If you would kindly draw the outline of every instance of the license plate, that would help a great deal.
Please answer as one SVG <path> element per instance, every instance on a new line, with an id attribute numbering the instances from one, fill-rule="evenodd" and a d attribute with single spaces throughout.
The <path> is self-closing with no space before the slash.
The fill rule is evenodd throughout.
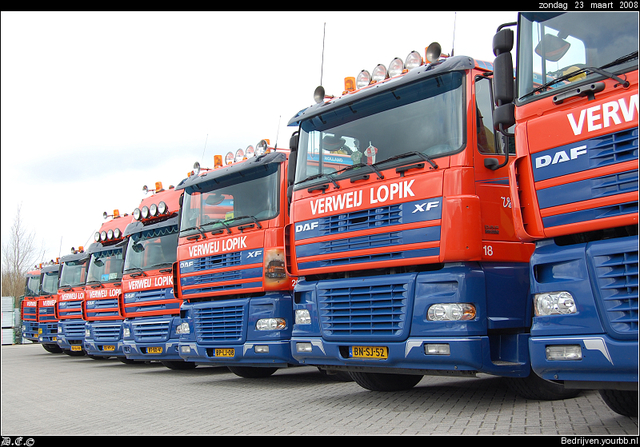
<path id="1" fill-rule="evenodd" d="M 217 348 L 214 353 L 215 357 L 234 357 L 235 353 L 235 349 L 233 348 Z"/>
<path id="2" fill-rule="evenodd" d="M 71 351 L 82 351 L 82 347 L 79 345 L 72 345 L 71 347 Z"/>
<path id="3" fill-rule="evenodd" d="M 381 359 L 388 359 L 388 347 L 382 347 L 352 346 L 350 349 L 350 357 L 355 358 Z"/>
<path id="4" fill-rule="evenodd" d="M 158 354 L 162 353 L 163 349 L 162 347 L 148 347 L 147 349 L 147 353 L 150 354 Z"/>
<path id="5" fill-rule="evenodd" d="M 104 345 L 102 348 L 103 351 L 115 351 L 115 345 Z"/>

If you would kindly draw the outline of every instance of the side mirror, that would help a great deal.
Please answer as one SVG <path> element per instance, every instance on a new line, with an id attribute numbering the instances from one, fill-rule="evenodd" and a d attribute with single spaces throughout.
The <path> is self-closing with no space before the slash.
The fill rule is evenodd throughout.
<path id="1" fill-rule="evenodd" d="M 295 131 L 291 136 L 289 144 L 290 152 L 287 167 L 287 195 L 289 205 L 291 202 L 293 191 L 293 186 L 295 178 L 295 174 L 297 159 L 297 155 L 299 136 L 299 132 Z"/>
<path id="2" fill-rule="evenodd" d="M 494 35 L 493 42 L 493 51 L 495 56 L 497 56 L 504 53 L 508 53 L 512 50 L 514 41 L 514 32 L 510 29 L 501 29 Z M 502 26 L 512 25 L 510 24 L 506 24 Z"/>
<path id="3" fill-rule="evenodd" d="M 494 75 L 493 79 L 494 87 L 494 100 L 496 104 L 500 105 L 512 102 L 515 96 L 514 91 L 514 79 L 512 58 L 511 53 L 507 52 L 497 56 L 494 61 Z"/>

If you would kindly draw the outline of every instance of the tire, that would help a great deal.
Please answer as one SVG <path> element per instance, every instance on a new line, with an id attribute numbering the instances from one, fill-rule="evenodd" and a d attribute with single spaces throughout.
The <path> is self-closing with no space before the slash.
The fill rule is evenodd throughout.
<path id="1" fill-rule="evenodd" d="M 144 361 L 139 361 L 131 359 L 129 359 L 125 357 L 118 357 L 118 360 L 123 363 L 126 364 L 137 364 L 144 363 Z"/>
<path id="2" fill-rule="evenodd" d="M 542 379 L 537 375 L 532 370 L 527 378 L 505 378 L 508 388 L 521 397 L 531 400 L 543 400 L 547 401 L 556 400 L 560 400 L 577 397 L 582 391 L 578 389 L 565 389 L 563 385 Z"/>
<path id="3" fill-rule="evenodd" d="M 318 369 L 322 375 L 328 378 L 333 381 L 340 382 L 352 382 L 355 380 L 351 376 L 349 372 L 345 371 L 337 371 L 335 370 L 330 373 L 326 370 L 322 369 L 318 367 Z"/>
<path id="4" fill-rule="evenodd" d="M 161 361 L 161 364 L 170 369 L 175 370 L 188 370 L 193 369 L 197 366 L 195 362 L 177 361 Z"/>
<path id="5" fill-rule="evenodd" d="M 265 378 L 270 376 L 279 369 L 276 367 L 244 367 L 228 366 L 228 369 L 235 374 L 241 377 L 246 378 Z"/>
<path id="6" fill-rule="evenodd" d="M 609 408 L 613 411 L 621 415 L 631 417 L 638 417 L 638 395 L 637 391 L 607 390 L 599 390 L 600 395 Z"/>
<path id="7" fill-rule="evenodd" d="M 54 353 L 61 353 L 64 351 L 56 344 L 42 344 L 42 346 L 47 352 Z"/>
<path id="8" fill-rule="evenodd" d="M 357 384 L 366 389 L 373 391 L 380 391 L 387 392 L 409 390 L 419 383 L 423 376 L 418 375 L 374 373 L 350 372 L 350 375 Z"/>

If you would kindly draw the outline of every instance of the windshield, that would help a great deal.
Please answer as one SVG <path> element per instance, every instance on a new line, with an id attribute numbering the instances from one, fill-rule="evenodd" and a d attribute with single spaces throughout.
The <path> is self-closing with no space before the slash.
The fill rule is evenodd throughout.
<path id="1" fill-rule="evenodd" d="M 52 271 L 54 272 L 43 273 L 42 288 L 43 293 L 48 294 L 58 294 L 58 283 L 59 275 L 58 277 L 59 271 Z"/>
<path id="2" fill-rule="evenodd" d="M 249 225 L 260 226 L 259 221 L 271 219 L 277 216 L 279 212 L 279 163 L 271 163 L 258 170 L 254 170 L 247 174 L 235 176 L 235 183 L 230 183 L 221 178 L 219 182 L 207 182 L 203 188 L 197 191 L 185 190 L 182 207 L 180 236 L 196 233 L 200 231 L 225 231 L 234 226 Z"/>
<path id="3" fill-rule="evenodd" d="M 589 82 L 603 76 L 593 71 L 584 69 L 588 67 L 605 70 L 612 74 L 620 74 L 637 67 L 638 35 L 638 19 L 636 13 L 616 12 L 597 13 L 591 12 L 571 12 L 566 14 L 548 13 L 523 13 L 520 19 L 517 68 L 518 72 L 518 96 L 520 100 L 532 99 L 536 95 L 551 91 L 557 94 L 557 89 L 578 83 Z M 542 85 L 564 76 L 563 79 L 546 87 Z"/>
<path id="4" fill-rule="evenodd" d="M 178 259 L 176 255 L 178 236 L 178 230 L 177 225 L 168 227 L 164 227 L 147 230 L 131 235 L 126 253 L 124 268 L 125 273 L 131 270 L 144 270 L 169 266 Z"/>
<path id="5" fill-rule="evenodd" d="M 84 259 L 64 262 L 62 265 L 62 270 L 60 280 L 60 287 L 71 287 L 84 285 L 86 279 L 86 275 L 88 264 L 88 258 Z"/>
<path id="6" fill-rule="evenodd" d="M 25 296 L 38 296 L 39 294 L 40 278 L 39 274 L 38 276 L 28 276 L 26 280 L 25 292 Z"/>
<path id="7" fill-rule="evenodd" d="M 323 174 L 330 174 L 353 165 L 373 165 L 403 154 L 415 152 L 434 158 L 453 153 L 462 149 L 464 142 L 464 106 L 463 72 L 453 72 L 436 76 L 367 98 L 316 116 L 302 122 L 296 173 L 296 184 Z"/>
<path id="8" fill-rule="evenodd" d="M 123 251 L 121 247 L 93 253 L 91 259 L 87 275 L 87 283 L 96 282 L 111 282 L 122 278 L 123 261 Z"/>

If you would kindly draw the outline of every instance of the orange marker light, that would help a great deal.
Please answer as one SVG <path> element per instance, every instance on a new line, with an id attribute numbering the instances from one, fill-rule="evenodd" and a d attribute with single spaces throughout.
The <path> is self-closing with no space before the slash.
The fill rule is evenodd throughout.
<path id="1" fill-rule="evenodd" d="M 344 80 L 345 92 L 350 92 L 355 91 L 356 87 L 355 82 L 355 77 L 345 77 Z"/>

